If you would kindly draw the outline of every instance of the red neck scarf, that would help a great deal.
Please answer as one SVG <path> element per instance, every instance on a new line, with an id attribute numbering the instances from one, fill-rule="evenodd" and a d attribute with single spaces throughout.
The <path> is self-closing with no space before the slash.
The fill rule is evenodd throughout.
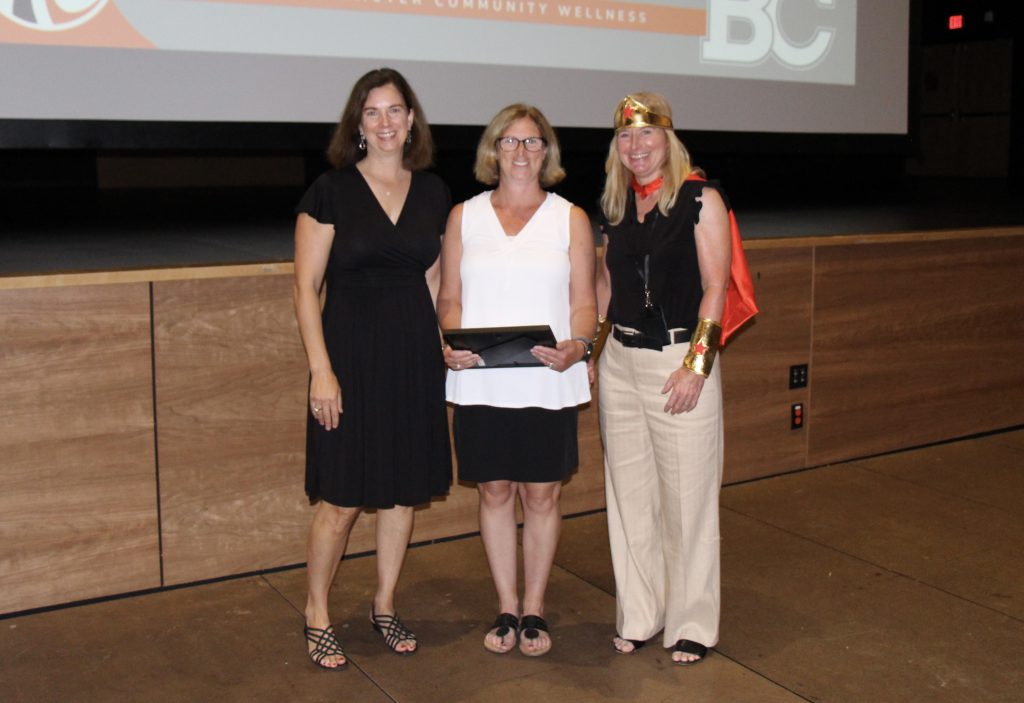
<path id="1" fill-rule="evenodd" d="M 661 176 L 647 184 L 640 184 L 634 177 L 631 183 L 631 187 L 640 199 L 646 198 L 661 188 L 664 178 Z"/>

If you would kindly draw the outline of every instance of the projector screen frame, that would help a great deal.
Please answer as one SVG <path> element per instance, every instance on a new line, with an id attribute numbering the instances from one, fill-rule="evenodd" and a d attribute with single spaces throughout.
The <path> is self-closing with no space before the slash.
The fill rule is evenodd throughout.
<path id="1" fill-rule="evenodd" d="M 0 119 L 0 152 L 7 149 L 74 149 L 146 151 L 158 150 L 235 152 L 256 149 L 276 152 L 322 150 L 331 127 L 322 109 L 314 120 L 288 121 L 288 116 L 256 116 L 250 121 L 247 117 L 211 115 L 197 120 L 168 113 L 166 122 L 160 114 L 135 116 L 98 115 L 96 119 L 77 119 L 73 114 L 32 115 L 13 110 Z M 809 149 L 815 153 L 834 149 L 841 153 L 905 153 L 912 138 L 914 89 L 902 94 L 902 102 L 885 126 L 865 122 L 862 129 L 844 120 L 844 128 L 829 130 L 827 122 L 790 130 L 789 126 L 748 121 L 738 124 L 729 117 L 739 113 L 739 106 L 727 96 L 753 92 L 766 107 L 772 100 L 762 93 L 762 81 L 737 80 L 722 96 L 722 104 L 709 121 L 706 108 L 691 119 L 689 112 L 705 102 L 681 100 L 675 88 L 666 92 L 677 108 L 677 122 L 705 128 L 679 131 L 686 143 L 711 145 L 715 152 Z M 607 95 L 595 104 L 593 80 L 601 71 L 575 71 L 572 80 L 580 79 L 576 90 L 585 90 L 588 119 L 578 122 L 555 105 L 545 110 L 555 127 L 573 125 L 570 129 L 601 133 L 600 121 L 591 119 L 606 110 Z M 915 86 L 915 48 L 920 47 L 920 0 L 907 0 L 909 36 L 904 46 L 907 53 L 896 63 L 906 66 L 905 86 Z M 435 104 L 423 103 L 434 122 L 461 135 L 464 128 L 472 129 L 486 121 L 490 115 L 446 122 Z M 440 88 L 421 73 L 432 64 L 406 66 L 400 61 L 395 67 L 412 71 L 422 99 L 437 99 Z M 502 90 L 501 95 L 519 100 L 520 80 L 533 69 L 508 66 L 511 93 Z M 858 85 L 863 77 L 868 87 L 879 85 L 879 67 L 867 71 L 858 56 Z M 858 14 L 858 54 L 868 46 L 862 38 L 861 11 L 866 15 L 877 0 L 860 0 Z M 635 74 L 613 72 L 606 77 L 634 85 Z M 448 104 L 458 104 L 460 85 L 443 86 L 457 95 L 444 98 Z M 547 107 L 552 100 L 542 90 L 535 104 Z M 687 85 L 697 86 L 710 78 L 691 77 Z M 835 91 L 846 92 L 845 87 L 823 86 L 842 102 Z M 224 54 L 223 61 L 242 60 Z M 662 79 L 652 73 L 655 88 Z M 788 90 L 786 82 L 778 83 L 782 92 Z"/>

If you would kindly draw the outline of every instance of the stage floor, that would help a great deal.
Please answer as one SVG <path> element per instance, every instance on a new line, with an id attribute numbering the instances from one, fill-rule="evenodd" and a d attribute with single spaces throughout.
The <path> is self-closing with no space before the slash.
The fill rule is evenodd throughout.
<path id="1" fill-rule="evenodd" d="M 343 673 L 318 670 L 307 658 L 301 634 L 305 571 L 298 568 L 8 618 L 0 623 L 0 679 L 8 703 L 47 701 L 372 701 L 407 703 L 494 701 L 638 702 L 651 701 L 729 701 L 733 703 L 870 702 L 982 703 L 1020 700 L 1024 643 L 1022 586 L 1024 497 L 1024 429 L 725 487 L 722 492 L 722 639 L 705 664 L 684 668 L 672 665 L 659 637 L 634 656 L 615 655 L 610 641 L 615 629 L 614 587 L 603 511 L 566 520 L 548 591 L 547 614 L 555 646 L 540 659 L 489 654 L 480 644 L 494 613 L 494 595 L 482 546 L 476 536 L 411 548 L 399 586 L 398 609 L 420 638 L 421 651 L 409 659 L 391 655 L 366 621 L 374 583 L 374 558 L 346 558 L 331 595 L 332 614 L 352 665 Z"/>

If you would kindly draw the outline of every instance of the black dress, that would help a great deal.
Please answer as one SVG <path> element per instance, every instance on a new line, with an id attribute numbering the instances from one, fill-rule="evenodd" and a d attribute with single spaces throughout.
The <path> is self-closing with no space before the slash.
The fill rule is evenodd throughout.
<path id="1" fill-rule="evenodd" d="M 306 491 L 311 501 L 322 499 L 337 506 L 386 508 L 419 505 L 448 492 L 452 473 L 444 383 L 444 367 L 435 312 L 424 273 L 437 260 L 451 196 L 445 184 L 433 174 L 414 171 L 406 201 L 397 224 L 393 224 L 355 166 L 323 173 L 311 186 L 296 209 L 325 224 L 333 224 L 335 232 L 326 270 L 326 301 L 322 316 L 326 349 L 343 393 L 339 428 L 326 432 L 309 412 L 307 424 Z"/>

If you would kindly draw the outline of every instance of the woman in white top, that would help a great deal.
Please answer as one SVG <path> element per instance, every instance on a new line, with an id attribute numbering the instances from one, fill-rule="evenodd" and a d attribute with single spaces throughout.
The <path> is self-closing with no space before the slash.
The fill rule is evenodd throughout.
<path id="1" fill-rule="evenodd" d="M 589 220 L 581 209 L 543 189 L 563 179 L 556 136 L 546 118 L 534 107 L 515 103 L 499 112 L 486 129 L 478 145 L 475 172 L 477 180 L 496 187 L 456 206 L 450 214 L 442 248 L 442 280 L 438 300 L 438 318 L 443 329 L 530 325 L 549 325 L 559 343 L 553 348 L 538 346 L 531 351 L 542 365 L 518 368 L 476 368 L 479 356 L 446 347 L 447 399 L 455 405 L 453 426 L 460 479 L 477 482 L 480 498 L 480 529 L 498 598 L 500 614 L 484 639 L 486 649 L 504 655 L 517 645 L 525 656 L 543 656 L 552 646 L 544 616 L 545 591 L 560 532 L 559 494 L 562 482 L 577 465 L 577 406 L 590 400 L 586 364 L 597 319 L 594 285 L 595 253 Z M 523 504 L 524 594 L 520 608 L 517 585 L 516 496 Z"/>

